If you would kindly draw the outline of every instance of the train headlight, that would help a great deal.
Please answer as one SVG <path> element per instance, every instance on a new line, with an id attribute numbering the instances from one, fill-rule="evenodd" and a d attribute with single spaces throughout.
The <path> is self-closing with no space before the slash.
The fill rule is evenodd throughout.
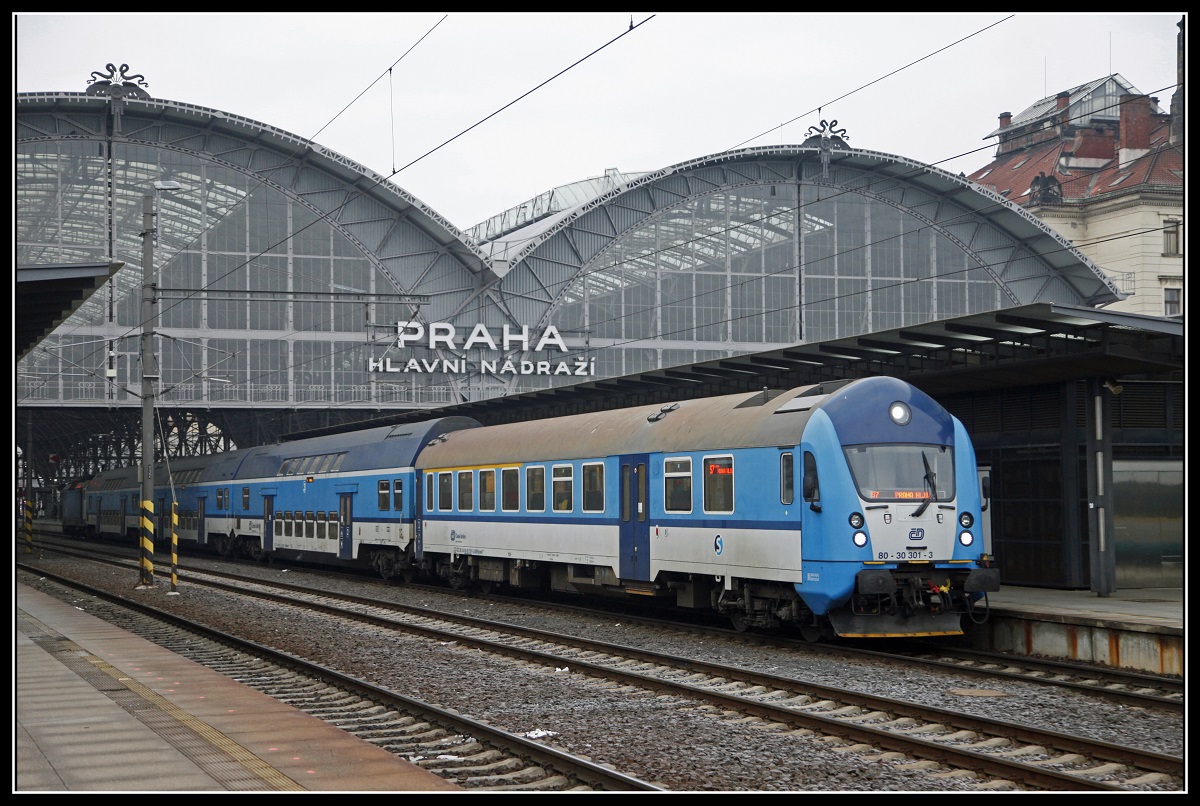
<path id="1" fill-rule="evenodd" d="M 968 547 L 972 545 L 974 541 L 974 537 L 972 533 L 964 530 L 959 535 L 959 541 L 964 547 Z"/>
<path id="2" fill-rule="evenodd" d="M 865 547 L 868 541 L 868 538 L 865 532 L 860 531 L 856 531 L 853 536 L 854 545 L 860 548 Z"/>
<path id="3" fill-rule="evenodd" d="M 861 529 L 865 522 L 864 517 L 861 513 L 855 512 L 849 516 L 849 524 L 855 529 Z"/>
<path id="4" fill-rule="evenodd" d="M 891 404 L 889 408 L 889 414 L 893 422 L 898 425 L 907 425 L 911 419 L 911 410 L 907 404 L 900 401 L 896 401 Z"/>
<path id="5" fill-rule="evenodd" d="M 959 520 L 960 524 L 964 529 L 969 528 L 973 525 L 973 517 L 971 513 L 963 511 L 959 516 Z"/>

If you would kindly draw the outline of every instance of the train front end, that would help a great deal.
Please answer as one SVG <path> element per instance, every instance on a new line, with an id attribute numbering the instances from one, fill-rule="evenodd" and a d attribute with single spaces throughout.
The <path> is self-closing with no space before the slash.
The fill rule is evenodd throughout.
<path id="1" fill-rule="evenodd" d="M 962 635 L 964 617 L 983 621 L 987 612 L 979 603 L 986 592 L 999 590 L 999 572 L 984 547 L 982 497 L 977 477 L 974 448 L 961 423 L 931 397 L 891 377 L 860 380 L 828 395 L 810 420 L 804 436 L 805 466 L 804 494 L 807 505 L 802 510 L 804 556 L 803 579 L 797 590 L 814 613 L 825 615 L 838 636 L 852 638 Z"/>

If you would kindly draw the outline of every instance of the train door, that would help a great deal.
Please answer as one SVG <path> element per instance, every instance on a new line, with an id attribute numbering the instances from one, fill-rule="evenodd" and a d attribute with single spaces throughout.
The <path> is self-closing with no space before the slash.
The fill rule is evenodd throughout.
<path id="1" fill-rule="evenodd" d="M 85 534 L 90 537 L 95 537 L 100 528 L 100 516 L 101 508 L 99 495 L 93 497 L 89 496 L 87 502 L 87 512 L 86 521 L 84 526 Z"/>
<path id="2" fill-rule="evenodd" d="M 983 539 L 983 549 L 985 553 L 992 555 L 991 504 L 991 491 L 990 466 L 982 466 L 977 468 L 978 482 L 980 486 L 982 507 L 980 528 Z"/>
<path id="3" fill-rule="evenodd" d="M 799 477 L 801 496 L 799 511 L 801 526 L 801 541 L 802 545 L 801 568 L 803 568 L 803 558 L 805 551 L 810 556 L 820 557 L 822 552 L 828 553 L 829 549 L 821 529 L 823 524 L 819 473 L 815 456 L 811 450 L 802 450 Z"/>
<path id="4" fill-rule="evenodd" d="M 171 525 L 170 511 L 165 497 L 159 497 L 157 501 L 155 516 L 157 523 L 155 534 L 155 540 L 158 545 L 170 545 Z"/>
<path id="5" fill-rule="evenodd" d="M 423 489 L 432 484 L 432 476 L 416 473 L 414 490 L 411 496 L 413 517 L 414 537 L 414 556 L 417 561 L 423 560 L 423 534 L 424 512 L 432 508 L 432 490 L 429 486 L 429 493 L 422 493 Z"/>
<path id="6" fill-rule="evenodd" d="M 196 519 L 196 539 L 198 545 L 207 545 L 206 512 L 206 497 L 200 494 L 196 501 L 197 510 Z"/>
<path id="7" fill-rule="evenodd" d="M 620 481 L 619 574 L 622 580 L 650 581 L 649 535 L 648 512 L 648 454 L 637 454 L 620 457 Z"/>
<path id="8" fill-rule="evenodd" d="M 263 494 L 263 551 L 273 551 L 273 540 L 274 518 L 273 504 L 275 496 L 270 494 Z"/>
<path id="9" fill-rule="evenodd" d="M 353 559 L 353 541 L 352 508 L 353 493 L 343 492 L 339 494 L 338 533 L 339 544 L 338 549 L 338 558 L 345 560 Z"/>

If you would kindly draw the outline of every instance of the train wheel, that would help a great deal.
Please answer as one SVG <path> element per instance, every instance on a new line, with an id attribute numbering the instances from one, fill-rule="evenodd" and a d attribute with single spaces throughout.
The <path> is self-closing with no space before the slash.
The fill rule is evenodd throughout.
<path id="1" fill-rule="evenodd" d="M 746 632 L 749 628 L 749 622 L 745 615 L 741 613 L 736 613 L 729 616 L 733 627 L 737 632 Z"/>
<path id="2" fill-rule="evenodd" d="M 814 643 L 820 641 L 823 636 L 823 632 L 820 627 L 810 624 L 806 624 L 799 628 L 801 636 L 806 642 Z"/>

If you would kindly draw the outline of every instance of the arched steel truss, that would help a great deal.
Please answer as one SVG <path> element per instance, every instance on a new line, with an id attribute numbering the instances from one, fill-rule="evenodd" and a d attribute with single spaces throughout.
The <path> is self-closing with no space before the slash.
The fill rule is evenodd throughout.
<path id="1" fill-rule="evenodd" d="M 1121 297 L 1114 284 L 1072 245 L 1023 209 L 963 178 L 911 160 L 876 152 L 810 145 L 754 148 L 703 157 L 640 176 L 575 208 L 489 243 L 478 243 L 389 179 L 296 135 L 236 115 L 170 101 L 55 93 L 20 95 L 17 106 L 17 252 L 19 265 L 120 259 L 127 266 L 50 339 L 76 343 L 70 364 L 104 393 L 66 387 L 61 378 L 67 364 L 51 350 L 37 350 L 22 363 L 17 385 L 19 406 L 135 410 L 138 372 L 129 347 L 115 383 L 107 379 L 106 345 L 135 332 L 107 315 L 141 283 L 140 201 L 158 179 L 177 180 L 186 190 L 158 198 L 158 275 L 166 308 L 173 269 L 206 257 L 204 236 L 234 222 L 254 223 L 248 206 L 285 200 L 289 216 L 304 213 L 296 227 L 322 223 L 372 270 L 364 296 L 343 295 L 363 303 L 366 332 L 266 333 L 291 342 L 327 338 L 358 339 L 364 350 L 390 343 L 395 321 L 449 322 L 465 333 L 474 325 L 545 328 L 588 282 L 616 293 L 621 284 L 605 281 L 605 264 L 638 230 L 725 195 L 785 189 L 797 198 L 794 223 L 766 222 L 758 236 L 725 233 L 730 250 L 742 254 L 795 239 L 797 284 L 804 274 L 803 234 L 832 226 L 807 212 L 839 196 L 889 206 L 961 251 L 965 263 L 992 280 L 995 309 L 1036 302 L 1094 305 Z M 211 384 L 202 363 L 187 378 L 175 378 L 163 398 L 174 410 L 166 441 L 170 456 L 183 456 L 230 446 L 229 431 L 262 437 L 257 428 L 216 423 L 202 411 L 358 411 L 365 417 L 384 409 L 425 407 L 529 390 L 529 378 L 488 376 L 478 362 L 438 380 L 441 391 L 425 396 L 396 392 L 372 378 L 355 397 L 301 400 L 293 368 L 288 368 L 274 398 Z M 70 470 L 82 473 L 139 452 L 128 436 L 91 434 L 81 437 Z M 714 351 L 732 355 L 809 339 L 803 325 L 790 339 L 756 343 L 713 343 Z M 159 331 L 180 341 L 229 338 L 209 328 L 163 327 Z M 562 327 L 571 348 L 618 349 L 578 328 Z M 298 298 L 287 247 L 277 256 L 270 242 L 263 254 L 288 259 L 288 278 L 277 291 Z M 838 337 L 874 329 L 870 316 L 858 323 L 838 323 Z M 672 271 L 689 271 L 693 266 L 667 251 L 655 258 Z M 199 291 L 181 286 L 177 294 L 219 299 L 217 285 Z M 424 354 L 445 359 L 453 354 L 439 347 Z M 529 351 L 512 350 L 509 359 L 532 355 Z M 691 255 L 703 262 L 705 250 L 698 246 Z M 296 234 L 290 216 L 283 235 Z M 43 469 L 62 476 L 67 466 Z"/>

